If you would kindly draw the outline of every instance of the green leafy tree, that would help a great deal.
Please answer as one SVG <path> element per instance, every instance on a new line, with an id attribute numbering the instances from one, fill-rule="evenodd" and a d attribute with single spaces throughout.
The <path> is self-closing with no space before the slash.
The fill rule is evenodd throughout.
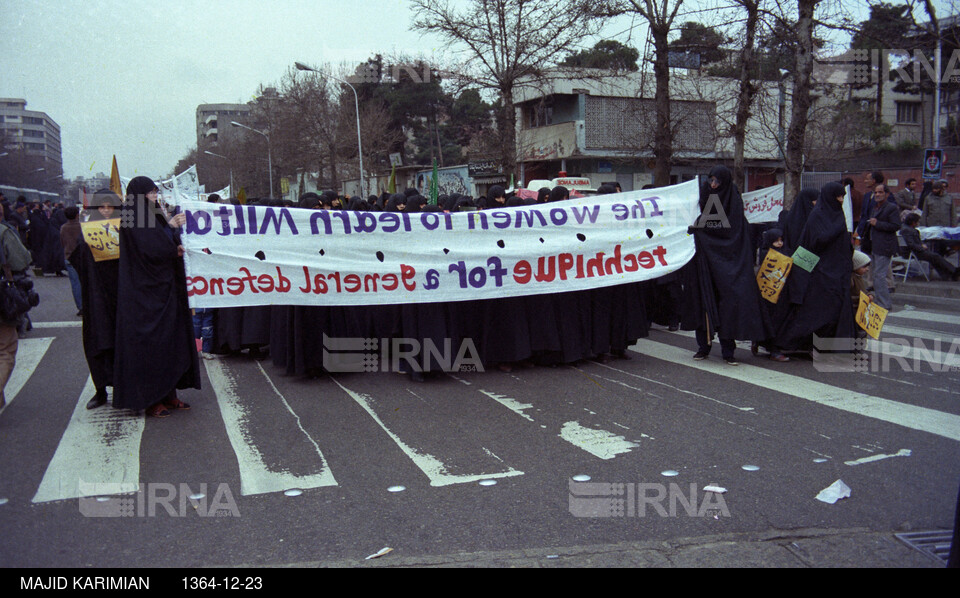
<path id="1" fill-rule="evenodd" d="M 593 46 L 593 48 L 568 55 L 560 64 L 560 66 L 603 69 L 616 71 L 633 72 L 638 71 L 639 50 L 623 44 L 615 40 L 602 40 Z"/>

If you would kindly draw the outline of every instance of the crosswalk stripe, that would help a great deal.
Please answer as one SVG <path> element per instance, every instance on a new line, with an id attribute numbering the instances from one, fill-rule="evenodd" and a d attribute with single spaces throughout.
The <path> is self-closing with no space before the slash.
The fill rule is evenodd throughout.
<path id="1" fill-rule="evenodd" d="M 238 459 L 241 479 L 241 495 L 249 495 L 276 492 L 292 489 L 305 489 L 338 485 L 316 442 L 300 425 L 299 417 L 293 412 L 286 400 L 262 369 L 260 370 L 266 378 L 283 405 L 293 415 L 300 430 L 314 447 L 318 458 L 319 473 L 300 475 L 268 465 L 262 455 L 250 441 L 247 412 L 237 391 L 235 378 L 229 374 L 221 360 L 204 361 L 211 386 L 213 387 L 231 445 Z"/>
<path id="2" fill-rule="evenodd" d="M 833 386 L 805 378 L 746 364 L 734 367 L 716 360 L 693 361 L 690 350 L 646 339 L 633 346 L 632 350 L 650 357 L 733 379 L 837 409 L 937 435 L 954 440 L 960 440 L 960 416 L 872 396 L 865 395 L 860 392 Z M 629 375 L 628 371 L 616 370 Z"/>
<path id="3" fill-rule="evenodd" d="M 443 486 L 480 481 L 480 480 L 509 477 L 523 475 L 523 472 L 508 466 L 507 470 L 494 473 L 468 474 L 449 474 L 449 467 L 434 456 L 411 447 L 398 437 L 395 433 L 388 429 L 371 405 L 371 397 L 347 388 L 332 376 L 332 381 L 357 403 L 384 431 L 397 445 L 400 449 L 428 478 L 431 486 Z"/>
<path id="4" fill-rule="evenodd" d="M 145 423 L 143 417 L 132 416 L 132 412 L 105 406 L 91 410 L 86 410 L 86 403 L 96 393 L 92 378 L 88 378 L 67 427 L 48 466 L 32 502 L 38 503 L 84 497 L 119 494 L 138 491 L 140 463 L 140 445 Z"/>
<path id="5" fill-rule="evenodd" d="M 938 334 L 932 331 L 885 324 L 882 331 L 890 334 L 939 342 L 939 346 L 926 344 L 916 341 L 911 344 L 896 341 L 867 339 L 866 350 L 871 353 L 880 355 L 885 363 L 907 364 L 906 370 L 915 370 L 920 362 L 930 364 L 937 371 L 960 367 L 960 337 L 954 337 Z M 695 338 L 695 331 L 674 331 L 669 334 L 691 338 Z M 749 344 L 740 341 L 740 345 Z"/>
<path id="6" fill-rule="evenodd" d="M 39 364 L 54 339 L 53 337 L 19 339 L 15 365 L 4 391 L 5 398 L 8 405 L 14 400 Z"/>
<path id="7" fill-rule="evenodd" d="M 960 336 L 956 335 L 946 334 L 934 331 L 923 329 L 904 327 L 885 323 L 882 329 L 881 334 L 895 335 L 913 338 L 919 338 L 929 340 L 940 341 L 944 346 L 948 348 L 955 342 L 960 342 Z"/>
<path id="8" fill-rule="evenodd" d="M 82 328 L 82 321 L 57 321 L 55 322 L 31 322 L 32 327 L 36 329 L 70 328 Z"/>
<path id="9" fill-rule="evenodd" d="M 935 366 L 936 371 L 943 371 L 950 368 L 960 368 L 960 355 L 957 350 L 960 349 L 960 342 L 955 346 L 951 343 L 939 347 L 933 346 L 928 346 L 924 343 L 911 342 L 907 340 L 897 343 L 871 339 L 867 339 L 866 351 L 881 355 L 881 364 L 885 363 L 889 364 L 897 363 L 907 371 L 912 371 L 918 368 L 920 361 Z"/>
<path id="10" fill-rule="evenodd" d="M 919 320 L 939 323 L 960 325 L 960 316 L 917 310 L 901 310 L 903 311 L 888 313 L 887 318 L 914 320 Z"/>

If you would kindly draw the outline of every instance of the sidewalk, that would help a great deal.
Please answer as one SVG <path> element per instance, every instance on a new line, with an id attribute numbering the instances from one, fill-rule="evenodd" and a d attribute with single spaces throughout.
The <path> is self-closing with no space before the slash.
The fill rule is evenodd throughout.
<path id="1" fill-rule="evenodd" d="M 822 529 L 801 529 L 747 534 L 730 534 L 693 538 L 587 546 L 466 553 L 432 556 L 403 556 L 402 547 L 395 547 L 393 552 L 374 560 L 310 562 L 288 564 L 283 567 L 339 568 L 344 567 L 421 567 L 586 568 L 660 567 L 673 568 L 804 568 L 817 567 L 860 568 L 944 568 L 944 564 L 937 559 L 907 545 L 895 537 L 893 532 L 880 532 L 863 529 L 832 530 Z"/>

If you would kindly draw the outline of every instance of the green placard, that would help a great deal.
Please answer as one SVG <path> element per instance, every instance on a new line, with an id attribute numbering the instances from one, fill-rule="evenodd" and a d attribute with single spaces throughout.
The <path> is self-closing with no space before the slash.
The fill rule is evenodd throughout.
<path id="1" fill-rule="evenodd" d="M 800 268 L 811 273 L 819 261 L 820 257 L 802 247 L 798 247 L 792 257 L 795 266 Z"/>

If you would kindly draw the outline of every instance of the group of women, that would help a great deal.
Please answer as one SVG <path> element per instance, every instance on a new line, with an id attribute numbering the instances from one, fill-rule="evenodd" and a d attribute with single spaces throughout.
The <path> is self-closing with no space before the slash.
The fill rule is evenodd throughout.
<path id="1" fill-rule="evenodd" d="M 718 219 L 701 218 L 689 228 L 696 244 L 695 258 L 677 273 L 652 281 L 562 293 L 458 302 L 357 306 L 296 306 L 272 305 L 215 309 L 213 352 L 266 354 L 289 375 L 323 372 L 324 338 L 409 339 L 437 347 L 451 346 L 455 352 L 467 339 L 485 367 L 509 371 L 514 368 L 570 363 L 586 359 L 630 358 L 626 348 L 648 335 L 651 322 L 697 332 L 696 360 L 708 357 L 714 336 L 719 337 L 724 360 L 735 365 L 735 340 L 750 340 L 768 348 L 775 359 L 784 351 L 805 348 L 814 333 L 824 336 L 853 336 L 853 321 L 849 296 L 852 250 L 840 207 L 844 189 L 838 184 L 827 185 L 818 193 L 805 189 L 779 221 L 786 255 L 801 246 L 820 257 L 812 272 L 794 270 L 776 307 L 761 298 L 756 281 L 754 253 L 740 195 L 728 169 L 716 166 L 700 189 L 700 210 L 721 215 Z M 186 296 L 185 277 L 178 227 L 183 224 L 183 215 L 169 216 L 157 207 L 157 187 L 148 177 L 136 177 L 128 185 L 124 222 L 137 224 L 120 227 L 120 260 L 97 262 L 82 242 L 71 257 L 83 281 L 83 340 L 97 392 L 90 409 L 106 402 L 106 386 L 113 386 L 113 407 L 143 410 L 159 418 L 190 406 L 176 398 L 177 389 L 200 388 L 198 353 Z M 443 197 L 440 205 L 430 207 L 416 191 L 344 201 L 332 193 L 303 195 L 299 207 L 311 209 L 414 211 L 484 209 L 486 201 L 507 207 L 519 203 L 493 189 L 482 203 L 457 195 Z M 424 354 L 400 364 L 417 381 L 443 365 Z M 118 202 L 117 196 L 105 190 L 94 195 L 94 218 L 105 218 Z M 542 192 L 534 202 L 568 200 L 570 192 L 560 187 Z M 599 193 L 616 193 L 616 189 L 604 184 Z"/>

